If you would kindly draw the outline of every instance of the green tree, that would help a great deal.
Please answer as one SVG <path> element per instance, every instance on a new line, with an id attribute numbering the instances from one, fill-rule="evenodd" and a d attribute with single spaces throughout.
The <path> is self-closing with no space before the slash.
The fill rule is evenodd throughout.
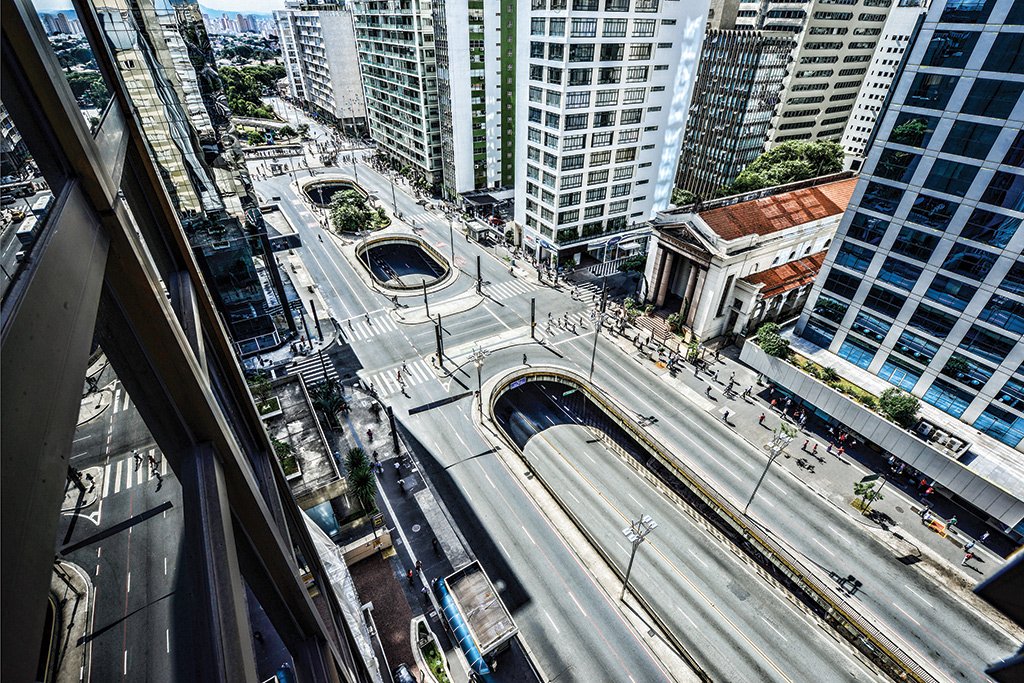
<path id="1" fill-rule="evenodd" d="M 283 471 L 286 476 L 294 475 L 299 471 L 294 448 L 290 443 L 283 442 L 275 438 L 272 441 L 276 456 L 280 463 Z"/>
<path id="2" fill-rule="evenodd" d="M 253 145 L 261 145 L 266 142 L 266 138 L 264 133 L 260 131 L 256 130 L 251 130 L 247 135 L 247 140 L 248 144 Z"/>
<path id="3" fill-rule="evenodd" d="M 347 476 L 350 490 L 357 501 L 364 510 L 370 512 L 376 509 L 375 499 L 377 488 L 376 480 L 371 469 L 367 465 L 350 472 Z"/>
<path id="4" fill-rule="evenodd" d="M 884 390 L 878 400 L 879 411 L 890 420 L 904 427 L 909 427 L 913 425 L 921 405 L 917 398 L 908 393 L 894 387 Z"/>
<path id="5" fill-rule="evenodd" d="M 272 385 L 271 381 L 267 373 L 261 372 L 257 372 L 248 377 L 247 382 L 251 393 L 254 398 L 260 413 L 265 412 L 271 399 Z"/>
<path id="6" fill-rule="evenodd" d="M 291 126 L 287 124 L 281 128 L 277 131 L 277 135 L 283 138 L 295 137 L 296 131 Z"/>
<path id="7" fill-rule="evenodd" d="M 278 65 L 237 67 L 226 66 L 218 69 L 229 108 L 236 116 L 274 119 L 273 111 L 264 105 L 261 98 L 266 91 L 274 86 L 277 80 L 285 76 L 284 68 Z"/>
<path id="8" fill-rule="evenodd" d="M 353 472 L 363 467 L 368 467 L 369 463 L 366 453 L 362 448 L 356 447 L 347 450 L 345 461 L 346 472 Z"/>
<path id="9" fill-rule="evenodd" d="M 314 408 L 320 411 L 325 418 L 329 429 L 337 429 L 339 425 L 337 417 L 338 412 L 347 409 L 348 405 L 342 393 L 340 382 L 336 379 L 330 379 L 313 387 L 310 391 L 310 395 Z"/>
<path id="10" fill-rule="evenodd" d="M 761 349 L 768 355 L 781 358 L 788 358 L 791 352 L 789 346 L 789 341 L 781 336 L 779 326 L 774 323 L 765 323 L 759 327 L 756 334 L 757 342 Z"/>
<path id="11" fill-rule="evenodd" d="M 837 143 L 830 141 L 805 142 L 801 141 L 789 141 L 776 146 L 759 156 L 739 175 L 732 185 L 719 192 L 720 195 L 736 194 L 817 177 L 841 171 L 843 164 L 843 148 Z"/>
<path id="12" fill-rule="evenodd" d="M 697 196 L 689 191 L 678 188 L 674 188 L 672 194 L 671 203 L 680 206 L 692 204 L 697 201 Z"/>
<path id="13" fill-rule="evenodd" d="M 67 80 L 76 99 L 80 104 L 102 108 L 109 99 L 109 93 L 101 74 L 97 71 L 73 71 L 65 73 Z"/>
<path id="14" fill-rule="evenodd" d="M 871 503 L 884 499 L 884 495 L 880 491 L 875 489 L 878 480 L 864 481 L 854 482 L 853 487 L 854 495 L 856 496 L 855 503 L 859 500 L 861 504 L 856 506 L 866 512 Z"/>
<path id="15" fill-rule="evenodd" d="M 366 196 L 352 189 L 337 192 L 332 196 L 329 208 L 332 224 L 338 232 L 348 232 L 352 233 L 373 227 L 377 213 L 369 206 Z"/>

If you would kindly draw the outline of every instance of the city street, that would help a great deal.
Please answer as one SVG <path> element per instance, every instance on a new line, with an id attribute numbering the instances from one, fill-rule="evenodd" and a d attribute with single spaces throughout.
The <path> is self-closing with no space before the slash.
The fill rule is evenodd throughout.
<path id="1" fill-rule="evenodd" d="M 546 669 L 566 663 L 582 672 L 604 657 L 621 657 L 639 667 L 646 659 L 642 649 L 618 618 L 592 619 L 597 609 L 611 609 L 608 592 L 589 581 L 551 582 L 580 572 L 556 534 L 522 495 L 506 468 L 486 454 L 491 446 L 478 435 L 468 399 L 408 416 L 409 409 L 476 388 L 475 366 L 468 359 L 476 346 L 493 352 L 482 361 L 482 381 L 522 362 L 562 362 L 587 370 L 593 343 L 588 305 L 542 283 L 519 262 L 513 278 L 501 257 L 456 234 L 455 264 L 461 272 L 453 284 L 431 296 L 432 314 L 457 299 L 473 294 L 476 257 L 481 256 L 484 298 L 442 319 L 446 357 L 461 366 L 452 374 L 429 372 L 435 346 L 433 324 L 402 324 L 424 306 L 420 295 L 399 297 L 403 307 L 395 312 L 387 294 L 373 290 L 342 250 L 347 239 L 332 236 L 316 239 L 323 229 L 297 198 L 288 175 L 257 183 L 263 196 L 282 196 L 281 207 L 303 237 L 302 256 L 359 362 L 356 374 L 392 403 L 401 422 L 432 454 L 463 501 L 445 500 L 462 516 L 458 519 L 487 537 L 466 534 L 493 576 L 521 587 L 528 600 L 509 602 L 529 642 L 534 644 Z M 895 556 L 862 526 L 795 479 L 780 471 L 770 473 L 751 512 L 773 535 L 827 573 L 853 574 L 864 583 L 852 603 L 940 677 L 970 677 L 1015 648 L 1013 636 L 976 615 L 971 606 Z M 712 580 L 725 566 L 707 567 L 668 554 L 667 545 L 637 578 L 656 583 L 670 605 L 686 599 L 694 610 L 671 615 L 679 631 L 693 632 L 687 617 L 704 623 L 692 645 L 699 658 L 717 661 L 715 652 L 745 652 L 745 658 L 731 662 L 739 676 L 796 677 L 816 670 L 849 671 L 845 678 L 869 675 L 825 636 L 810 640 L 805 616 L 783 606 L 777 589 L 752 580 L 743 588 L 762 605 L 777 604 L 769 624 L 757 615 L 769 614 Z M 597 349 L 594 382 L 639 415 L 659 418 L 648 429 L 735 503 L 743 504 L 762 468 L 766 457 L 720 420 L 719 405 L 655 379 L 623 350 L 602 338 Z M 654 491 L 638 483 L 627 486 L 626 471 L 615 458 L 589 458 L 579 449 L 561 442 L 559 473 L 601 535 L 617 536 L 624 516 L 657 509 L 667 527 L 675 517 Z M 396 189 L 397 207 L 406 217 L 390 229 L 412 233 L 410 222 L 443 254 L 449 251 L 449 222 L 442 213 L 424 208 L 400 186 Z M 554 328 L 545 346 L 529 343 L 530 298 L 536 299 L 539 337 L 548 314 L 572 316 L 570 329 Z M 360 163 L 358 181 L 390 210 L 391 181 Z M 688 545 L 717 543 L 679 521 L 665 537 L 686 537 Z M 696 553 L 705 563 L 729 551 L 723 548 Z M 635 643 L 624 653 L 610 652 L 604 643 Z M 395 375 L 404 362 L 411 369 L 401 387 Z M 546 433 L 529 449 L 553 448 Z M 803 641 L 798 658 L 786 640 Z M 615 490 L 612 500 L 598 494 Z"/>

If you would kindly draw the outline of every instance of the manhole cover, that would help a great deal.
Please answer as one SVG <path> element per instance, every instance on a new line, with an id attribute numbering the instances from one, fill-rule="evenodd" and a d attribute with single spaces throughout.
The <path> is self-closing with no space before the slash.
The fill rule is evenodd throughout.
<path id="1" fill-rule="evenodd" d="M 417 524 L 414 524 L 411 528 L 414 533 L 418 533 L 421 529 L 421 525 Z"/>
<path id="2" fill-rule="evenodd" d="M 496 590 L 500 592 L 504 590 L 506 586 L 505 582 L 499 579 L 492 582 Z"/>
<path id="3" fill-rule="evenodd" d="M 905 510 L 900 506 L 896 506 L 895 509 L 898 513 L 903 513 Z"/>

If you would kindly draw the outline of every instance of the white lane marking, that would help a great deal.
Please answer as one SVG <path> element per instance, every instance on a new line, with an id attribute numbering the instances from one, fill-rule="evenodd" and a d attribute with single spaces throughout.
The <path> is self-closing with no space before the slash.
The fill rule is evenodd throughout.
<path id="1" fill-rule="evenodd" d="M 100 558 L 101 556 L 101 552 L 102 548 L 101 547 L 97 547 L 97 558 Z"/>
<path id="2" fill-rule="evenodd" d="M 677 606 L 677 609 L 688 622 L 695 628 L 697 628 L 697 625 L 695 623 L 681 607 Z"/>
<path id="3" fill-rule="evenodd" d="M 129 572 L 127 576 L 127 586 L 126 593 L 130 593 L 131 587 L 131 572 Z"/>
<path id="4" fill-rule="evenodd" d="M 816 539 L 812 539 L 814 543 L 815 543 L 831 555 L 835 556 L 834 555 L 833 551 L 831 550 Z"/>
<path id="5" fill-rule="evenodd" d="M 706 568 L 709 566 L 701 559 L 701 558 L 699 554 L 693 553 L 692 556 Z"/>
<path id="6" fill-rule="evenodd" d="M 124 411 L 128 409 L 130 398 L 129 394 L 126 391 L 124 394 L 124 399 L 123 404 L 121 410 Z"/>
<path id="7" fill-rule="evenodd" d="M 521 528 L 526 536 L 527 536 L 533 545 L 537 545 L 533 538 L 532 537 L 525 528 L 526 527 L 521 525 Z"/>
<path id="8" fill-rule="evenodd" d="M 89 434 L 91 435 L 86 435 L 73 440 L 73 443 L 77 443 L 79 441 L 86 440 L 84 439 L 92 438 L 93 435 Z"/>
<path id="9" fill-rule="evenodd" d="M 569 596 L 586 619 L 587 614 L 584 610 L 571 591 L 569 591 L 568 594 Z"/>
<path id="10" fill-rule="evenodd" d="M 920 626 L 920 623 L 904 611 L 897 603 L 893 602 L 893 606 L 903 614 L 915 624 Z"/>
<path id="11" fill-rule="evenodd" d="M 781 638 L 788 643 L 788 639 L 782 634 L 766 619 L 762 616 L 762 620 Z"/>
<path id="12" fill-rule="evenodd" d="M 101 497 L 103 498 L 107 497 L 110 487 L 110 481 L 111 477 L 112 465 L 108 463 L 104 469 L 104 479 L 102 495 Z"/>
<path id="13" fill-rule="evenodd" d="M 765 498 L 761 501 L 769 506 L 774 508 L 775 506 L 769 499 Z"/>
<path id="14" fill-rule="evenodd" d="M 123 669 L 123 675 L 127 675 L 127 662 L 128 654 L 127 649 L 124 650 Z"/>
<path id="15" fill-rule="evenodd" d="M 101 565 L 97 564 L 95 574 L 95 576 L 98 576 L 100 572 L 100 566 Z"/>
<path id="16" fill-rule="evenodd" d="M 497 488 L 493 482 L 485 472 L 484 475 L 486 479 L 491 486 L 496 489 Z"/>
<path id="17" fill-rule="evenodd" d="M 501 547 L 506 556 L 511 556 L 507 549 L 500 540 L 498 542 L 500 547 Z"/>
<path id="18" fill-rule="evenodd" d="M 487 311 L 491 316 L 507 329 L 509 330 L 513 329 L 509 325 L 498 316 L 488 307 L 486 303 L 483 305 L 483 309 Z"/>
<path id="19" fill-rule="evenodd" d="M 636 499 L 632 494 L 628 493 L 627 492 L 628 497 L 633 500 L 633 502 L 637 504 L 638 506 L 642 506 L 642 505 L 639 500 Z"/>
<path id="20" fill-rule="evenodd" d="M 133 479 L 135 475 L 136 470 L 131 470 L 126 464 L 125 469 L 126 471 L 125 486 L 126 491 L 127 490 L 133 487 Z M 128 528 L 131 529 L 131 527 Z"/>
<path id="21" fill-rule="evenodd" d="M 907 584 L 907 589 L 919 598 L 919 599 L 930 607 L 935 608 L 934 604 L 929 601 L 916 591 Z"/>
<path id="22" fill-rule="evenodd" d="M 167 559 L 166 555 L 163 559 L 164 573 L 165 577 L 167 574 Z"/>
<path id="23" fill-rule="evenodd" d="M 121 477 L 123 462 L 122 460 L 119 460 L 116 465 L 115 483 L 114 494 L 119 493 L 121 486 Z"/>
<path id="24" fill-rule="evenodd" d="M 784 495 L 788 495 L 788 493 L 780 486 L 777 483 L 773 481 L 769 480 L 769 484 L 775 488 Z"/>
<path id="25" fill-rule="evenodd" d="M 566 493 L 572 497 L 577 503 L 581 502 L 577 497 L 571 490 L 567 490 Z"/>
<path id="26" fill-rule="evenodd" d="M 830 525 L 827 525 L 830 530 L 841 540 L 849 546 L 850 541 L 844 534 L 835 528 Z"/>
<path id="27" fill-rule="evenodd" d="M 169 648 L 169 629 L 165 629 L 166 652 L 169 653 L 170 649 Z"/>
<path id="28" fill-rule="evenodd" d="M 546 610 L 543 610 L 545 615 L 549 622 L 556 632 L 560 634 L 560 630 L 550 615 Z"/>

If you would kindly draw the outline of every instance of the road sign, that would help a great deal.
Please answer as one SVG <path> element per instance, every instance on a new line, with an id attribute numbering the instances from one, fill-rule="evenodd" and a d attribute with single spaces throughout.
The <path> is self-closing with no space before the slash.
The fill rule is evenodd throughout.
<path id="1" fill-rule="evenodd" d="M 384 521 L 383 514 L 379 513 L 372 517 L 372 522 L 374 527 L 379 527 L 383 525 Z"/>
<path id="2" fill-rule="evenodd" d="M 519 387 L 523 385 L 527 382 L 527 378 L 521 378 L 509 384 L 509 389 L 514 389 Z"/>
<path id="3" fill-rule="evenodd" d="M 563 398 L 564 397 L 570 395 L 576 392 L 578 390 L 576 389 L 571 389 L 562 393 Z"/>
<path id="4" fill-rule="evenodd" d="M 876 481 L 880 478 L 880 474 L 873 474 L 863 477 L 860 481 L 860 483 L 867 483 Z"/>

